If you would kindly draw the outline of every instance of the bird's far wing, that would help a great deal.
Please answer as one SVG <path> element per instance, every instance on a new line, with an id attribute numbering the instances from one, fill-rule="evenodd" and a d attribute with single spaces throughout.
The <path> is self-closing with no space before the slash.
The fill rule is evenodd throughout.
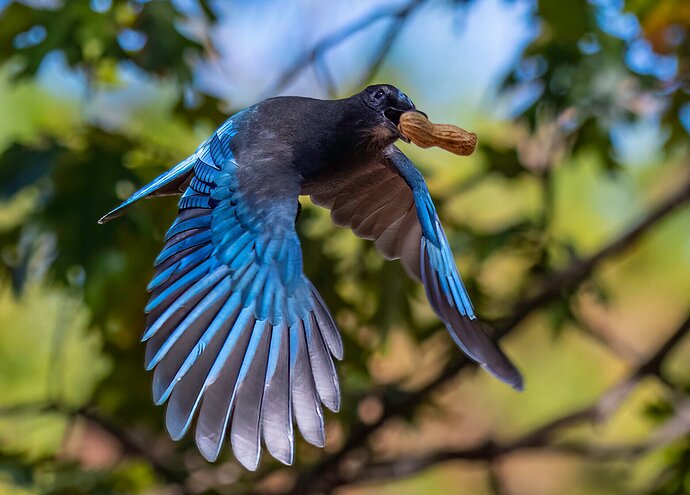
<path id="1" fill-rule="evenodd" d="M 102 224 L 120 216 L 135 202 L 141 199 L 160 196 L 177 195 L 184 193 L 187 189 L 193 176 L 194 169 L 198 155 L 208 149 L 213 137 L 200 145 L 194 154 L 183 160 L 134 193 L 120 205 L 99 219 L 98 223 Z M 231 139 L 236 133 L 236 123 L 247 110 L 243 110 L 230 117 L 216 132 L 214 136 L 224 139 Z"/>
<path id="2" fill-rule="evenodd" d="M 522 387 L 522 376 L 499 348 L 482 329 L 456 267 L 449 245 L 423 178 L 412 162 L 396 147 L 391 145 L 385 150 L 383 159 L 379 162 L 365 163 L 339 173 L 335 176 L 308 185 L 305 192 L 310 194 L 314 203 L 329 209 L 335 224 L 351 228 L 358 237 L 372 240 L 387 259 L 400 259 L 408 274 L 423 283 L 432 308 L 443 321 L 456 344 L 472 359 L 501 379 L 517 389 Z"/>
<path id="3" fill-rule="evenodd" d="M 129 198 L 116 208 L 99 219 L 98 223 L 102 224 L 123 214 L 128 207 L 135 202 L 146 197 L 171 195 L 183 193 L 188 185 L 192 175 L 192 171 L 195 161 L 195 155 L 192 155 L 181 162 L 171 169 L 165 172 L 148 184 L 134 193 Z"/>
<path id="4" fill-rule="evenodd" d="M 147 370 L 154 369 L 153 392 L 156 404 L 167 402 L 166 426 L 173 439 L 182 439 L 196 415 L 195 441 L 204 457 L 212 461 L 218 457 L 227 431 L 236 458 L 251 471 L 259 465 L 262 439 L 270 453 L 285 464 L 293 463 L 293 416 L 305 440 L 320 447 L 325 443 L 321 403 L 335 412 L 340 406 L 339 385 L 332 357 L 342 358 L 342 342 L 333 320 L 316 290 L 302 272 L 301 246 L 294 228 L 299 185 L 281 184 L 267 193 L 266 182 L 241 181 L 243 177 L 229 146 L 231 136 L 218 131 L 193 156 L 193 177 L 179 204 L 179 216 L 167 232 L 165 246 L 155 262 L 156 270 L 148 288 L 152 295 L 146 309 L 148 316 L 145 334 Z"/>

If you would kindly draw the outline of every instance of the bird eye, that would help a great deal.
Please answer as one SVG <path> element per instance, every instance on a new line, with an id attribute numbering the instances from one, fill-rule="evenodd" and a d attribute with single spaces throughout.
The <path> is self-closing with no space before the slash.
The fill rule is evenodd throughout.
<path id="1" fill-rule="evenodd" d="M 383 89 L 379 89 L 374 95 L 375 100 L 379 100 L 383 98 L 385 94 L 385 93 Z"/>

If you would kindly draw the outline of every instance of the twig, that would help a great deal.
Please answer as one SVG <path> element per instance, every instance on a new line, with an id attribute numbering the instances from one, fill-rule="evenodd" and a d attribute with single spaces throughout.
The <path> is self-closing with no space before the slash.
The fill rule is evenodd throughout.
<path id="1" fill-rule="evenodd" d="M 509 493 L 501 475 L 500 465 L 497 461 L 493 461 L 489 463 L 488 470 L 489 482 L 491 490 L 494 495 L 508 495 Z"/>
<path id="2" fill-rule="evenodd" d="M 594 340 L 609 351 L 628 364 L 633 364 L 639 361 L 640 357 L 637 351 L 621 340 L 612 337 L 606 334 L 600 327 L 596 327 L 590 322 L 588 322 L 584 316 L 576 311 L 574 313 L 575 321 L 582 334 Z"/>
<path id="3" fill-rule="evenodd" d="M 651 356 L 638 368 L 637 375 L 639 377 L 650 374 L 659 374 L 661 366 L 665 358 L 672 349 L 683 339 L 690 329 L 690 314 L 688 317 L 674 333 L 659 349 L 656 353 Z"/>
<path id="4" fill-rule="evenodd" d="M 136 439 L 126 430 L 122 428 L 114 422 L 102 416 L 92 409 L 84 408 L 74 412 L 74 415 L 79 416 L 97 425 L 104 430 L 117 439 L 127 454 L 137 456 L 144 458 L 161 477 L 169 483 L 178 484 L 183 491 L 182 493 L 187 493 L 184 489 L 183 484 L 186 478 L 184 472 L 176 472 L 160 461 L 149 449 Z"/>
<path id="5" fill-rule="evenodd" d="M 198 17 L 198 40 L 208 58 L 218 69 L 222 75 L 228 81 L 233 80 L 233 75 L 229 72 L 222 59 L 221 55 L 213 42 L 211 32 L 211 21 L 208 14 L 211 10 L 201 2 L 202 7 L 204 11 Z"/>
<path id="6" fill-rule="evenodd" d="M 486 442 L 470 449 L 441 451 L 423 456 L 401 458 L 390 462 L 375 463 L 368 466 L 357 476 L 357 482 L 383 481 L 393 478 L 397 479 L 414 475 L 441 463 L 460 460 L 469 461 L 494 462 L 498 459 L 520 450 L 538 450 L 564 454 L 583 455 L 590 459 L 607 460 L 630 458 L 641 455 L 650 449 L 646 444 L 634 445 L 594 446 L 575 444 L 549 445 L 545 446 L 538 443 L 511 444 L 503 446 L 498 446 L 490 442 Z M 505 487 L 500 487 L 500 493 L 505 493 Z"/>
<path id="7" fill-rule="evenodd" d="M 531 313 L 563 295 L 567 291 L 572 291 L 593 272 L 596 267 L 603 261 L 622 252 L 636 241 L 647 231 L 678 208 L 690 200 L 690 179 L 681 188 L 661 203 L 632 228 L 588 258 L 575 262 L 565 269 L 552 275 L 536 295 L 518 304 L 513 314 L 498 325 L 494 336 L 499 339 L 513 330 Z M 353 426 L 350 434 L 341 449 L 318 463 L 311 469 L 301 473 L 291 493 L 295 494 L 328 492 L 332 487 L 338 484 L 337 470 L 340 463 L 349 453 L 364 446 L 374 431 L 392 417 L 407 415 L 431 393 L 450 380 L 470 362 L 465 357 L 458 354 L 445 368 L 438 377 L 415 392 L 382 397 L 383 412 L 377 421 L 369 424 L 358 423 Z"/>
<path id="8" fill-rule="evenodd" d="M 314 64 L 314 69 L 316 73 L 319 83 L 325 90 L 329 98 L 336 98 L 338 93 L 336 83 L 326 62 L 322 57 L 318 62 Z"/>
<path id="9" fill-rule="evenodd" d="M 362 77 L 358 86 L 362 86 L 370 81 L 376 76 L 402 30 L 406 22 L 415 9 L 421 5 L 421 2 L 412 2 L 406 9 L 402 9 L 394 18 L 391 24 L 388 28 L 370 64 L 368 64 L 368 69 Z"/>
<path id="10" fill-rule="evenodd" d="M 315 44 L 312 48 L 296 58 L 283 74 L 266 92 L 266 96 L 272 96 L 284 89 L 300 72 L 313 63 L 327 51 L 357 33 L 367 28 L 380 20 L 392 17 L 396 22 L 407 17 L 426 0 L 412 0 L 401 7 L 394 8 L 388 7 L 377 9 L 365 16 L 351 23 L 339 30 L 325 37 Z"/>

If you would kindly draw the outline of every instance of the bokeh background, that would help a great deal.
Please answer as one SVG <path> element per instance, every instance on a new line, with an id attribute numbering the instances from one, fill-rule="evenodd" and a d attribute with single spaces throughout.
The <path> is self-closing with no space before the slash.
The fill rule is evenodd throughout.
<path id="1" fill-rule="evenodd" d="M 0 494 L 243 494 L 252 493 L 427 494 L 686 494 L 690 492 L 690 273 L 690 8 L 688 0 L 482 0 L 270 1 L 0 0 Z M 479 134 L 479 149 L 469 158 L 400 144 L 425 174 L 475 306 L 525 374 L 526 390 L 518 394 L 465 361 L 430 310 L 420 287 L 409 281 L 398 263 L 384 262 L 371 245 L 332 225 L 326 211 L 306 204 L 298 226 L 305 254 L 305 269 L 330 306 L 343 333 L 347 356 L 338 366 L 344 395 L 342 412 L 327 415 L 327 446 L 323 451 L 299 442 L 296 465 L 288 469 L 266 455 L 257 473 L 244 472 L 226 448 L 217 464 L 205 463 L 189 438 L 174 444 L 164 431 L 164 409 L 153 407 L 141 344 L 147 283 L 166 228 L 176 214 L 174 198 L 142 202 L 121 219 L 100 227 L 95 221 L 140 186 L 185 157 L 230 114 L 265 97 L 280 94 L 346 97 L 371 82 L 389 82 L 403 89 L 436 122 L 454 122 Z"/>

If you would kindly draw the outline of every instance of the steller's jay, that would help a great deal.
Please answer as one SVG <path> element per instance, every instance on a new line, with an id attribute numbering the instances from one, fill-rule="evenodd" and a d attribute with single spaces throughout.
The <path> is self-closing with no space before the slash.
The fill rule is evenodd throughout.
<path id="1" fill-rule="evenodd" d="M 422 175 L 393 142 L 402 137 L 397 127 L 401 113 L 416 110 L 407 95 L 391 85 L 374 85 L 349 98 L 329 101 L 299 97 L 269 98 L 232 116 L 189 157 L 132 195 L 123 204 L 100 219 L 102 223 L 120 215 L 125 208 L 141 198 L 181 193 L 178 217 L 167 232 L 164 248 L 155 261 L 155 274 L 147 289 L 151 292 L 145 333 L 147 370 L 154 370 L 153 393 L 156 404 L 167 402 L 166 426 L 173 439 L 182 439 L 196 415 L 195 439 L 204 458 L 216 461 L 228 432 L 235 457 L 250 470 L 258 468 L 262 440 L 274 458 L 291 465 L 294 455 L 293 417 L 305 440 L 319 447 L 325 443 L 321 403 L 334 412 L 340 408 L 339 383 L 332 357 L 343 359 L 343 346 L 336 325 L 319 293 L 303 273 L 301 247 L 295 228 L 300 195 L 309 195 L 314 203 L 329 209 L 335 224 L 351 228 L 357 236 L 372 240 L 386 259 L 400 259 L 409 276 L 423 283 L 430 303 L 458 346 L 474 361 L 518 390 L 523 382 L 516 368 L 480 328 Z"/>

